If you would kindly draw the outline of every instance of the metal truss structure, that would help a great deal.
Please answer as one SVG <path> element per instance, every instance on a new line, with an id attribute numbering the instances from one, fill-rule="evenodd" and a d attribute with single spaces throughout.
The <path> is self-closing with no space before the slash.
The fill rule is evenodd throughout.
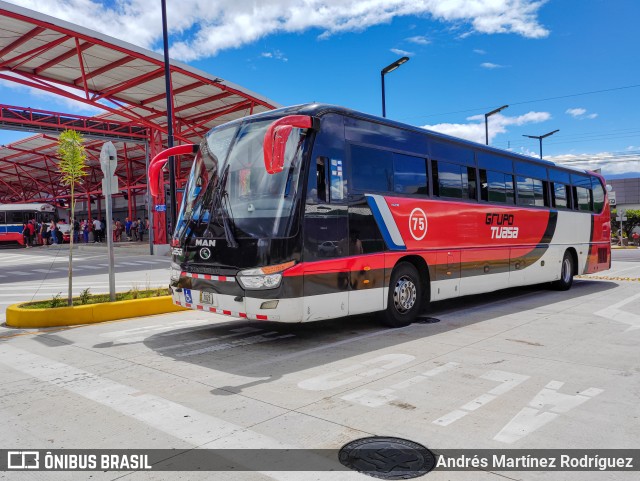
<path id="1" fill-rule="evenodd" d="M 155 53 L 90 30 L 26 9 L 0 1 L 0 81 L 35 89 L 86 104 L 106 113 L 93 118 L 0 104 L 0 125 L 8 128 L 42 133 L 0 148 L 0 202 L 56 201 L 67 198 L 69 193 L 58 181 L 56 153 L 57 141 L 56 133 L 70 127 L 81 132 L 89 139 L 86 146 L 89 157 L 89 174 L 79 190 L 87 199 L 101 196 L 101 173 L 98 160 L 101 144 L 106 139 L 113 140 L 119 153 L 119 166 L 116 172 L 123 186 L 122 193 L 128 197 L 129 211 L 135 210 L 135 193 L 146 192 L 146 159 L 165 148 L 168 120 L 172 122 L 176 145 L 180 143 L 198 143 L 206 132 L 217 125 L 248 115 L 274 109 L 277 104 L 248 90 L 179 62 L 171 62 L 171 95 L 173 119 L 167 119 L 166 98 L 163 57 Z M 178 162 L 177 175 L 178 188 L 183 182 L 190 163 Z M 153 225 L 162 240 L 165 220 L 163 215 L 155 215 Z M 165 198 L 156 198 L 153 203 L 164 204 Z"/>

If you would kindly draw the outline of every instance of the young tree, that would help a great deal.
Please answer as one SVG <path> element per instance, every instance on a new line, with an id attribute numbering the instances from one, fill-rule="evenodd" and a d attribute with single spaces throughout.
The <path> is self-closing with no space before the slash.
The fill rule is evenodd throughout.
<path id="1" fill-rule="evenodd" d="M 58 169 L 62 176 L 60 180 L 62 184 L 70 187 L 70 219 L 69 217 L 70 231 L 69 266 L 68 271 L 68 305 L 73 306 L 72 295 L 72 259 L 74 232 L 75 216 L 75 187 L 86 174 L 86 153 L 83 144 L 83 138 L 81 134 L 73 130 L 66 130 L 60 134 L 58 144 L 58 152 L 59 160 Z"/>

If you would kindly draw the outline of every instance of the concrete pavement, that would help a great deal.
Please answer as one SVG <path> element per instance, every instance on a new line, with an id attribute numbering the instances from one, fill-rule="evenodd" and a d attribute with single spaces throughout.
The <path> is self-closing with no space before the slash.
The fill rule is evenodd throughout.
<path id="1" fill-rule="evenodd" d="M 9 447 L 92 448 L 169 448 L 250 447 L 337 448 L 354 439 L 371 435 L 397 436 L 413 440 L 433 449 L 636 448 L 640 445 L 640 315 L 640 282 L 578 279 L 569 292 L 558 292 L 539 287 L 523 288 L 432 304 L 429 314 L 440 322 L 414 324 L 404 329 L 383 329 L 369 316 L 297 325 L 240 320 L 194 311 L 74 328 L 35 331 L 0 329 L 0 445 Z M 446 480 L 633 480 L 638 472 L 475 472 L 431 472 L 423 479 Z M 370 479 L 355 473 L 94 473 L 91 479 Z M 149 274 L 155 282 L 166 281 L 166 267 L 137 264 L 145 258 L 133 256 L 122 262 L 136 268 L 120 273 L 127 283 Z M 621 261 L 614 260 L 612 272 L 640 278 L 640 250 Z M 33 281 L 4 283 L 2 293 L 30 294 Z M 37 479 L 86 479 L 86 473 L 31 473 Z M 98 282 L 99 274 L 86 272 L 81 283 Z M 91 265 L 97 260 L 89 258 L 79 262 Z"/>

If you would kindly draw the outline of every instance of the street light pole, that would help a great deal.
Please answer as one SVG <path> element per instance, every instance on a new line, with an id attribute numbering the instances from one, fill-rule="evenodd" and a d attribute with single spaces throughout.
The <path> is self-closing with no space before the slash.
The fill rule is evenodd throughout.
<path id="1" fill-rule="evenodd" d="M 171 82 L 170 62 L 169 58 L 168 43 L 167 17 L 166 10 L 166 0 L 161 0 L 163 31 L 164 60 L 167 113 L 167 144 L 168 148 L 172 148 L 174 143 L 173 124 L 173 105 Z M 172 155 L 168 160 L 169 174 L 169 185 L 170 205 L 168 210 L 169 215 L 169 219 L 172 229 L 175 229 L 177 213 L 176 210 L 176 180 L 175 159 Z M 170 237 L 173 232 L 169 232 Z"/>
<path id="2" fill-rule="evenodd" d="M 504 105 L 488 113 L 484 114 L 485 120 L 485 131 L 486 145 L 489 145 L 488 126 L 488 117 L 497 113 L 509 107 L 507 106 L 509 105 Z"/>
<path id="3" fill-rule="evenodd" d="M 409 57 L 405 56 L 397 60 L 391 64 L 381 70 L 381 76 L 382 98 L 382 116 L 386 117 L 385 92 L 385 81 L 384 77 L 386 74 L 391 72 L 409 60 Z"/>
<path id="4" fill-rule="evenodd" d="M 542 139 L 543 139 L 552 135 L 560 131 L 557 129 L 555 130 L 547 133 L 541 136 L 536 136 L 526 135 L 522 135 L 529 138 L 538 139 L 539 141 L 539 151 L 540 159 L 542 159 Z"/>

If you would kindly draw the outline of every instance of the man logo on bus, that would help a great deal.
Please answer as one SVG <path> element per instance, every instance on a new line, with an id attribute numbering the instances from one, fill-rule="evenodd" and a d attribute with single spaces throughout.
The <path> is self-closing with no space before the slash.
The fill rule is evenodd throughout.
<path id="1" fill-rule="evenodd" d="M 203 260 L 207 260 L 211 257 L 211 253 L 210 249 L 205 247 L 205 248 L 200 249 L 199 254 L 200 258 Z"/>
<path id="2" fill-rule="evenodd" d="M 414 239 L 418 241 L 422 240 L 425 236 L 427 232 L 427 217 L 425 213 L 422 209 L 418 208 L 414 208 L 411 213 L 409 219 L 409 229 L 411 234 Z"/>

